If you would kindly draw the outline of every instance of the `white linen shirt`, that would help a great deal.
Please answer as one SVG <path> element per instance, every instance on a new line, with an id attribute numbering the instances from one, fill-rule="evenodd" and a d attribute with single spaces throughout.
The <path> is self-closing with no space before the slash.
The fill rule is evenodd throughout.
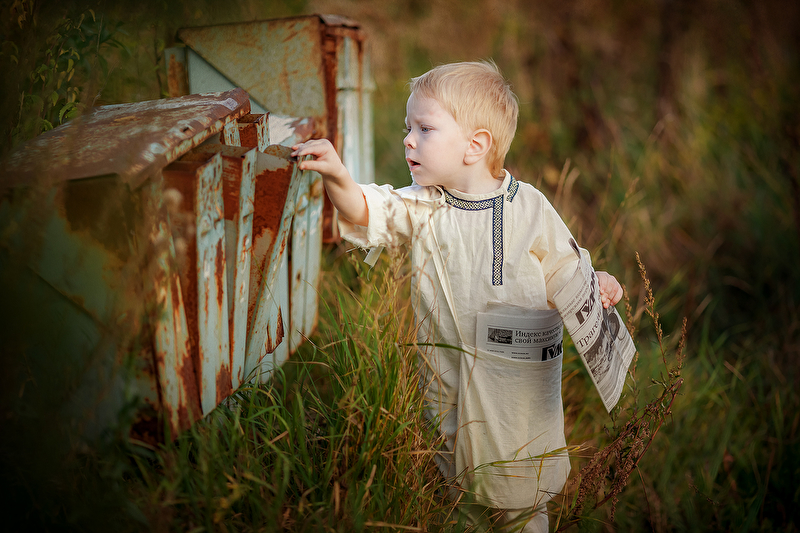
<path id="1" fill-rule="evenodd" d="M 494 507 L 516 509 L 539 505 L 562 489 L 570 468 L 565 449 L 563 410 L 561 399 L 561 356 L 545 362 L 515 361 L 475 349 L 476 314 L 485 310 L 489 301 L 536 309 L 553 309 L 552 298 L 575 271 L 578 259 L 569 242 L 572 234 L 542 193 L 529 184 L 516 180 L 506 171 L 501 187 L 490 193 L 475 195 L 452 190 L 414 185 L 396 190 L 389 186 L 361 185 L 370 215 L 366 228 L 339 220 L 342 237 L 362 248 L 411 246 L 412 296 L 420 343 L 457 346 L 462 348 L 419 346 L 421 373 L 429 407 L 427 414 L 446 436 L 444 460 L 438 462 L 445 476 L 457 476 L 463 488 L 474 491 L 479 502 Z"/>

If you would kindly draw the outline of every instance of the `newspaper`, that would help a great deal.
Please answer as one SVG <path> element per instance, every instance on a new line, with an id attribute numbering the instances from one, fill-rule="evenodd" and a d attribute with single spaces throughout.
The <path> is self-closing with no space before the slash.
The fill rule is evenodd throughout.
<path id="1" fill-rule="evenodd" d="M 567 329 L 600 395 L 606 409 L 610 412 L 619 400 L 625 380 L 628 367 L 635 353 L 633 341 L 621 318 L 614 307 L 604 308 L 601 302 L 597 278 L 591 265 L 582 257 L 575 241 L 571 239 L 570 243 L 580 259 L 575 272 L 567 283 L 554 296 L 555 310 L 539 310 L 527 309 L 490 302 L 485 312 L 477 313 L 476 348 L 510 359 L 525 361 L 546 361 L 562 355 L 563 327 Z"/>
<path id="2" fill-rule="evenodd" d="M 620 316 L 614 307 L 604 308 L 600 299 L 597 277 L 588 261 L 582 257 L 575 241 L 571 239 L 570 243 L 580 259 L 576 271 L 568 282 L 555 294 L 553 299 L 574 344 L 590 374 L 607 410 L 611 411 L 619 400 L 625 380 L 628 367 L 636 351 L 631 337 Z"/>
<path id="3" fill-rule="evenodd" d="M 505 358 L 527 361 L 546 361 L 562 355 L 563 325 L 561 318 L 556 310 L 541 310 L 527 309 L 490 302 L 486 312 L 477 313 L 476 346 L 480 349 Z"/>

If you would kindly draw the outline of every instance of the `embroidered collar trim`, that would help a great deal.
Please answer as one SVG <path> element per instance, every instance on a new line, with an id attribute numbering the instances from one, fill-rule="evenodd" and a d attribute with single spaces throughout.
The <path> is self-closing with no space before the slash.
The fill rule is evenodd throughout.
<path id="1" fill-rule="evenodd" d="M 478 211 L 493 208 L 492 222 L 492 247 L 493 251 L 492 272 L 492 285 L 499 286 L 503 284 L 502 270 L 503 266 L 503 213 L 504 197 L 510 204 L 517 193 L 519 185 L 516 179 L 509 174 L 510 179 L 506 194 L 501 194 L 481 200 L 466 200 L 455 196 L 445 189 L 443 191 L 446 203 L 458 209 L 469 211 Z"/>

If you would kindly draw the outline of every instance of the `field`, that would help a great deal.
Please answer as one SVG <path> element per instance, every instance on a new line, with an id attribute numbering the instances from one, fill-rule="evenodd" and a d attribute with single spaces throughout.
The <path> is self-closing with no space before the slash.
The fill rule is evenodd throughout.
<path id="1" fill-rule="evenodd" d="M 402 186 L 409 180 L 401 144 L 407 80 L 442 62 L 493 58 L 510 81 L 521 102 L 520 127 L 505 164 L 512 174 L 544 191 L 599 269 L 611 271 L 626 287 L 625 311 L 639 352 L 619 408 L 609 417 L 571 345 L 565 353 L 563 388 L 568 444 L 576 446 L 566 495 L 551 507 L 551 528 L 577 531 L 797 531 L 800 527 L 800 396 L 796 385 L 800 352 L 800 32 L 800 7 L 791 1 L 735 2 L 672 0 L 641 2 L 466 0 L 462 2 L 399 0 L 382 4 L 356 0 L 245 2 L 233 6 L 207 0 L 171 5 L 165 2 L 70 4 L 62 8 L 21 0 L 2 2 L 3 102 L 0 113 L 4 155 L 21 142 L 96 105 L 161 98 L 166 88 L 162 53 L 179 27 L 315 13 L 342 13 L 361 23 L 372 45 L 377 181 Z M 317 332 L 267 386 L 244 386 L 223 406 L 172 443 L 156 448 L 126 440 L 125 426 L 99 440 L 82 441 L 56 413 L 62 397 L 57 377 L 33 374 L 18 343 L 2 341 L 0 464 L 5 489 L 0 506 L 11 530 L 294 531 L 437 531 L 470 530 L 448 498 L 431 457 L 436 437 L 422 421 L 415 377 L 407 260 L 386 254 L 372 271 L 344 244 L 328 248 L 320 294 L 321 320 Z M 2 310 L 0 321 L 10 324 L 12 309 Z M 8 232 L 0 227 L 0 247 L 7 246 Z"/>

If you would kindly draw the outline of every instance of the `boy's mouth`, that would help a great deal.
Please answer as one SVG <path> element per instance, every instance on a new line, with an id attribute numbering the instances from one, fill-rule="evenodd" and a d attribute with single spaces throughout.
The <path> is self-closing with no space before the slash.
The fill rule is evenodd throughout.
<path id="1" fill-rule="evenodd" d="M 409 158 L 406 158 L 406 160 L 410 170 L 414 170 L 416 168 L 420 166 L 420 164 L 416 161 Z"/>

